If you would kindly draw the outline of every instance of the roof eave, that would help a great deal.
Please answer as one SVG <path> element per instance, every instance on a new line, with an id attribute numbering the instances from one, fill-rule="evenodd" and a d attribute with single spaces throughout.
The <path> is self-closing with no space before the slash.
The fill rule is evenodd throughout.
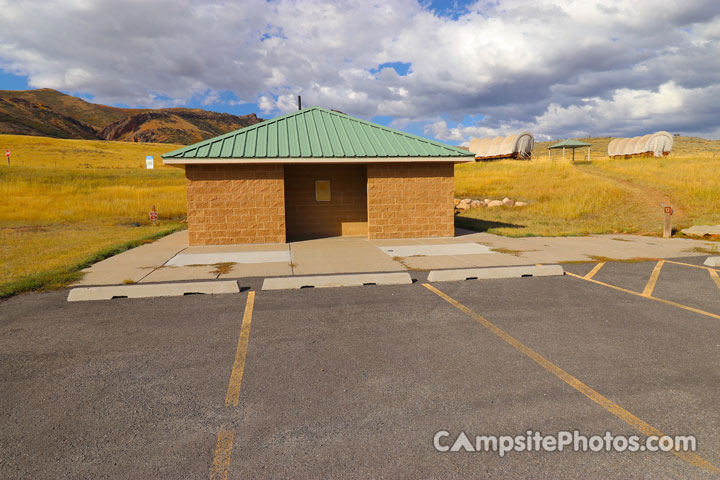
<path id="1" fill-rule="evenodd" d="M 262 157 L 252 158 L 163 158 L 163 163 L 170 166 L 187 165 L 215 165 L 224 164 L 228 165 L 251 164 L 335 164 L 339 163 L 346 164 L 387 163 L 416 163 L 420 162 L 451 163 L 463 163 L 476 161 L 474 155 L 468 156 L 444 156 L 422 157 L 321 157 L 275 158 Z"/>

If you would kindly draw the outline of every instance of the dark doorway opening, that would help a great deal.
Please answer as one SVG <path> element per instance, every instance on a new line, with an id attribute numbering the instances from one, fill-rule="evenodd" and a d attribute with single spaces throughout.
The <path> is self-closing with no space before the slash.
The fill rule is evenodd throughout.
<path id="1" fill-rule="evenodd" d="M 308 165 L 284 165 L 284 176 L 286 224 L 287 240 L 292 241 L 338 236 L 367 236 L 367 166 L 363 164 L 312 164 Z"/>

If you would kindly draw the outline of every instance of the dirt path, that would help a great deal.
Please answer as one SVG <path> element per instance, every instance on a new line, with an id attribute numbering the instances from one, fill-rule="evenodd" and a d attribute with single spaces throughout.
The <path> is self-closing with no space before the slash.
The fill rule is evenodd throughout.
<path id="1" fill-rule="evenodd" d="M 672 205 L 674 210 L 673 219 L 674 224 L 688 220 L 683 205 L 668 195 L 658 190 L 634 182 L 609 172 L 604 171 L 592 164 L 585 164 L 583 165 L 576 165 L 584 172 L 593 176 L 613 183 L 624 189 L 632 194 L 638 205 L 643 205 L 644 210 L 651 216 L 656 216 L 661 215 L 661 204 L 665 204 Z"/>

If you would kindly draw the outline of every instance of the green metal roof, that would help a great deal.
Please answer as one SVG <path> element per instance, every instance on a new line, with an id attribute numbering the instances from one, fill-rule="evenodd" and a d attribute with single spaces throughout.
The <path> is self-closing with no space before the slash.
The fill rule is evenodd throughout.
<path id="1" fill-rule="evenodd" d="M 444 144 L 319 107 L 310 107 L 182 148 L 162 155 L 163 159 L 173 160 L 188 159 L 217 159 L 330 158 L 425 157 L 474 157 L 474 153 Z"/>
<path id="2" fill-rule="evenodd" d="M 572 148 L 591 146 L 591 144 L 573 139 L 567 139 L 547 148 L 549 149 Z"/>

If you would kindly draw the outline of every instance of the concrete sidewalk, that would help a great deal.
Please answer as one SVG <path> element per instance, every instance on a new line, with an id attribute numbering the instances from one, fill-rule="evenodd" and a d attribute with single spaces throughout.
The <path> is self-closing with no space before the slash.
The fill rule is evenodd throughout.
<path id="1" fill-rule="evenodd" d="M 177 254 L 188 247 L 188 238 L 187 231 L 181 231 L 162 238 L 154 242 L 137 247 L 99 262 L 83 270 L 85 274 L 82 280 L 74 285 L 106 285 L 128 283 L 137 283 L 145 278 Z M 200 275 L 191 278 L 205 278 Z"/>
<path id="2" fill-rule="evenodd" d="M 360 237 L 337 237 L 282 244 L 189 247 L 187 231 L 175 233 L 150 244 L 141 246 L 100 262 L 86 269 L 84 278 L 74 285 L 113 285 L 117 284 L 281 276 L 379 272 L 545 264 L 578 261 L 591 261 L 597 257 L 621 260 L 639 258 L 668 258 L 708 254 L 707 250 L 718 249 L 718 244 L 703 240 L 673 239 L 616 234 L 581 237 L 535 237 L 511 238 L 457 229 L 455 238 L 372 240 Z"/>

